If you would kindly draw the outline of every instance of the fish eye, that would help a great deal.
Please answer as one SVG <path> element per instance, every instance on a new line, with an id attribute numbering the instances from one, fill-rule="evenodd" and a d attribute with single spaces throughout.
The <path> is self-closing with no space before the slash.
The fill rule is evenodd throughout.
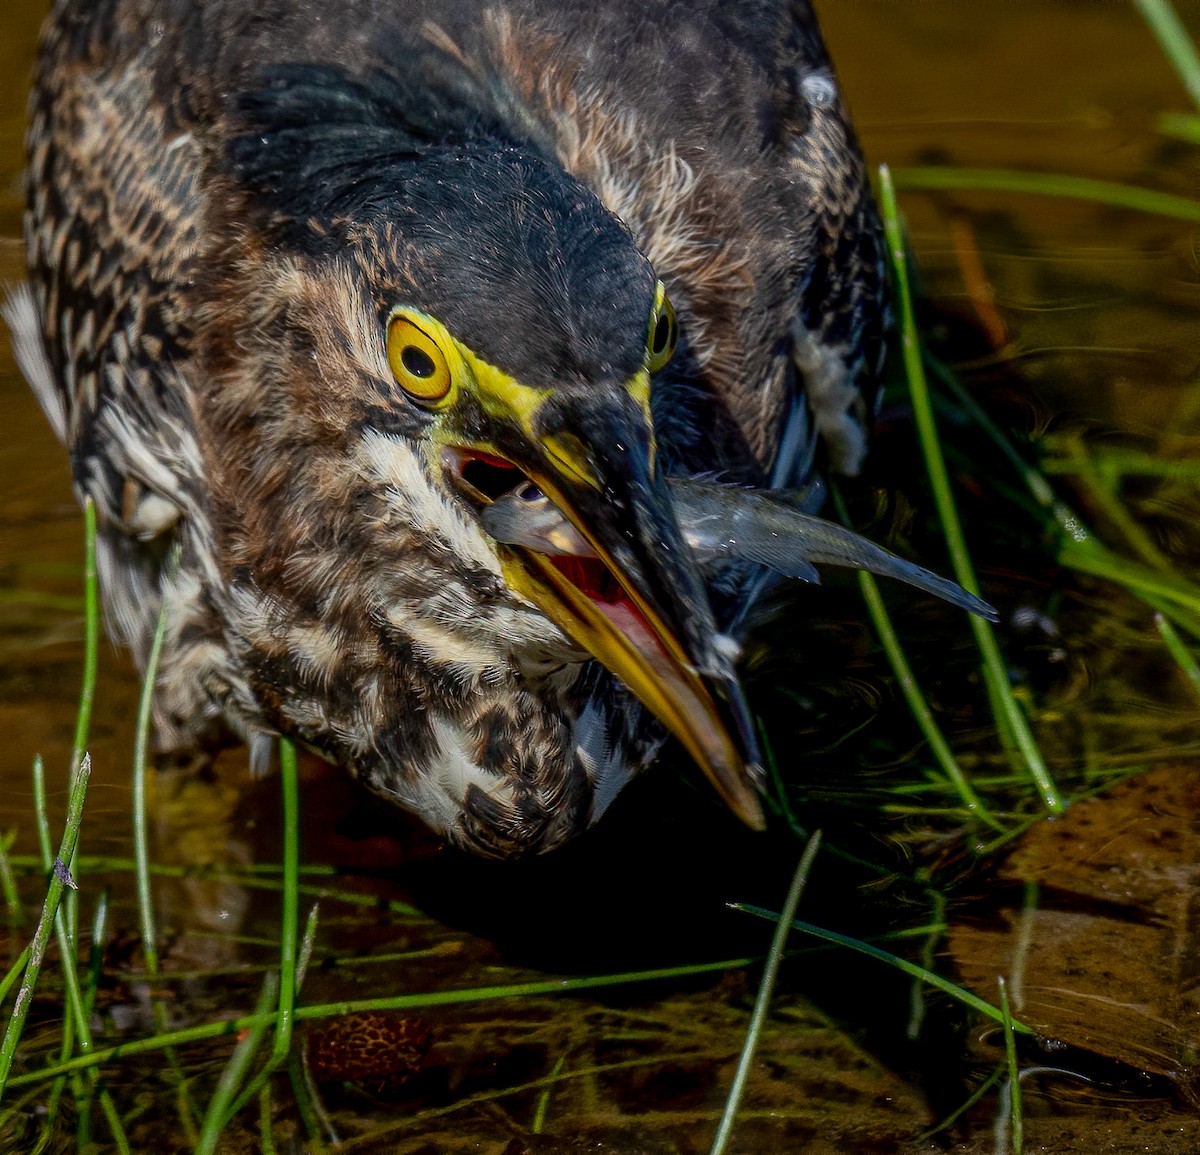
<path id="1" fill-rule="evenodd" d="M 396 381 L 413 400 L 424 406 L 434 406 L 445 400 L 450 393 L 453 382 L 447 358 L 437 340 L 410 315 L 404 312 L 396 312 L 389 319 L 387 331 L 387 355 L 389 366 Z"/>
<path id="2" fill-rule="evenodd" d="M 678 336 L 678 326 L 675 312 L 660 282 L 654 311 L 652 316 L 647 346 L 647 364 L 650 371 L 654 372 L 663 367 L 670 359 L 675 349 Z"/>

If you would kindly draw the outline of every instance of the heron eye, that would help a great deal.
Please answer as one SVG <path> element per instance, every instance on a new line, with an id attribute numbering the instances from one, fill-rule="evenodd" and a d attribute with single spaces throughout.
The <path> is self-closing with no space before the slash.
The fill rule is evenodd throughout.
<path id="1" fill-rule="evenodd" d="M 660 294 L 651 323 L 647 347 L 648 367 L 652 373 L 663 367 L 670 359 L 677 343 L 678 329 L 675 311 L 665 293 Z"/>
<path id="2" fill-rule="evenodd" d="M 453 382 L 447 359 L 434 337 L 407 315 L 395 314 L 389 321 L 387 333 L 387 353 L 389 365 L 396 381 L 412 399 L 425 406 L 436 405 L 449 395 Z"/>

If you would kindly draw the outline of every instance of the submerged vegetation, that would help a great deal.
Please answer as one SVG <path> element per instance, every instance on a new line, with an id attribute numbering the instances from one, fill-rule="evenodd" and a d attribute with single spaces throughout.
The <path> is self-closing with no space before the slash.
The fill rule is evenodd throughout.
<path id="1" fill-rule="evenodd" d="M 1033 1036 L 1057 1034 L 1078 1053 L 1052 1053 L 1065 1083 L 1196 1100 L 1188 1058 L 1200 1041 L 1182 1032 L 1160 1057 L 1125 1023 L 1130 1043 L 1077 1034 L 1076 1020 L 1029 997 L 1039 917 L 1113 919 L 1079 932 L 1093 959 L 1118 926 L 1115 898 L 1069 871 L 1059 829 L 1080 840 L 1105 812 L 1071 808 L 1119 803 L 1123 830 L 1170 820 L 1183 865 L 1198 836 L 1172 790 L 1195 797 L 1195 770 L 1179 768 L 1166 786 L 1146 771 L 1193 757 L 1194 715 L 1172 729 L 1098 702 L 1082 707 L 1060 681 L 1056 614 L 1101 617 L 1123 650 L 1096 677 L 1129 680 L 1140 695 L 1200 696 L 1200 586 L 1150 528 L 1194 509 L 1200 462 L 1177 446 L 1094 445 L 1067 428 L 1020 440 L 948 364 L 963 358 L 915 294 L 896 190 L 970 190 L 1097 200 L 1118 209 L 1198 222 L 1200 202 L 1142 188 L 1042 174 L 921 167 L 879 172 L 878 190 L 893 268 L 898 352 L 873 476 L 837 488 L 832 505 L 845 521 L 921 558 L 947 556 L 955 579 L 1006 607 L 1004 626 L 884 591 L 869 573 L 829 592 L 829 621 L 776 621 L 770 648 L 749 646 L 749 679 L 772 757 L 769 849 L 740 833 L 686 893 L 709 830 L 728 835 L 717 807 L 676 779 L 632 791 L 619 843 L 601 833 L 561 869 L 430 865 L 432 911 L 395 885 L 424 869 L 421 846 L 401 856 L 371 829 L 350 866 L 325 864 L 309 851 L 315 785 L 284 740 L 276 778 L 250 789 L 254 807 L 276 806 L 280 846 L 268 862 L 226 845 L 189 857 L 186 837 L 168 854 L 153 832 L 163 805 L 225 828 L 238 805 L 218 779 L 201 787 L 148 762 L 153 652 L 140 702 L 132 778 L 132 856 L 88 852 L 89 717 L 100 682 L 93 510 L 86 510 L 84 674 L 57 855 L 40 760 L 33 765 L 37 856 L 11 853 L 15 831 L 0 846 L 9 968 L 0 985 L 7 1026 L 0 1047 L 0 1148 L 17 1150 L 374 1151 L 475 1149 L 530 1151 L 583 1134 L 652 1151 L 774 1149 L 822 1138 L 844 1149 L 907 1150 L 970 1119 L 996 1121 L 996 1134 L 968 1150 L 1021 1150 L 1026 1129 L 1021 1083 L 1052 1065 Z M 1200 62 L 1166 0 L 1135 0 L 1198 108 L 1161 122 L 1173 140 L 1200 142 Z M 967 341 L 975 360 L 1005 366 L 984 283 L 973 283 Z M 1184 938 L 1153 865 L 1113 864 L 1169 933 Z M 889 467 L 920 454 L 925 476 L 885 499 Z M 858 1012 L 882 1021 L 861 1047 L 833 1026 Z M 1146 1001 L 1172 1009 L 1185 995 L 1157 971 Z M 1066 881 L 1098 906 L 1084 913 L 1045 898 Z M 955 1076 L 935 1087 L 928 1074 L 950 1050 L 964 1057 Z M 623 930 L 620 915 L 649 934 L 645 949 L 604 939 Z M 611 908 L 574 910 L 572 887 L 589 878 L 588 902 L 603 892 Z M 688 845 L 691 858 L 661 882 L 645 874 Z M 696 925 L 719 892 L 733 908 L 719 925 Z M 993 975 L 978 943 L 1006 923 Z M 591 918 L 600 929 L 581 951 L 564 943 Z M 1002 881 L 1003 894 L 975 907 L 980 878 Z M 791 992 L 817 997 L 824 975 L 836 980 L 822 1011 Z M 61 614 L 59 595 L 8 592 Z M 110 911 L 123 903 L 137 927 L 114 925 Z M 188 932 L 188 908 L 216 912 Z M 1030 622 L 1034 643 L 1010 642 Z M 905 1081 L 873 1056 L 913 1073 Z M 1083 591 L 1067 607 L 1059 590 Z"/>

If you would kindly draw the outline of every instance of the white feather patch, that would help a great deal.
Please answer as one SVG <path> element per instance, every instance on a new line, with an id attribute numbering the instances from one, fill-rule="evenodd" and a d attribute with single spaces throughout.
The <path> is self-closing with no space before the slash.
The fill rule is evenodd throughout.
<path id="1" fill-rule="evenodd" d="M 477 681 L 498 670 L 503 664 L 502 654 L 495 648 L 487 644 L 486 636 L 467 634 L 440 624 L 434 619 L 409 606 L 398 606 L 388 610 L 389 620 L 404 633 L 422 656 L 434 663 L 448 665 L 455 675 L 465 681 Z"/>
<path id="2" fill-rule="evenodd" d="M 67 418 L 64 396 L 58 387 L 45 349 L 36 302 L 32 289 L 27 284 L 18 286 L 10 291 L 0 310 L 11 331 L 13 348 L 17 365 L 31 388 L 57 437 L 65 445 L 67 441 Z"/>
<path id="3" fill-rule="evenodd" d="M 593 788 L 593 798 L 590 819 L 592 823 L 598 821 L 632 776 L 632 769 L 610 740 L 606 717 L 601 709 L 589 702 L 575 720 L 572 736 L 575 752 Z"/>
<path id="4" fill-rule="evenodd" d="M 436 535 L 455 556 L 481 569 L 500 574 L 498 559 L 479 527 L 450 502 L 448 496 L 435 487 L 417 454 L 406 440 L 373 430 L 363 435 L 355 455 L 355 462 L 364 473 L 387 486 L 387 496 L 401 520 L 410 524 L 419 532 Z"/>
<path id="5" fill-rule="evenodd" d="M 848 350 L 827 345 L 797 321 L 794 327 L 795 342 L 793 358 L 805 385 L 805 394 L 815 428 L 826 444 L 834 470 L 847 476 L 857 476 L 866 452 L 866 430 L 853 412 L 861 403 L 861 395 L 845 360 Z"/>
<path id="6" fill-rule="evenodd" d="M 432 718 L 431 726 L 435 740 L 435 750 L 419 781 L 399 785 L 394 792 L 402 804 L 417 813 L 435 830 L 445 831 L 454 827 L 461 817 L 468 788 L 475 786 L 504 806 L 513 807 L 512 785 L 503 778 L 485 771 L 474 762 L 470 752 L 470 742 L 464 730 L 448 717 L 437 715 Z"/>

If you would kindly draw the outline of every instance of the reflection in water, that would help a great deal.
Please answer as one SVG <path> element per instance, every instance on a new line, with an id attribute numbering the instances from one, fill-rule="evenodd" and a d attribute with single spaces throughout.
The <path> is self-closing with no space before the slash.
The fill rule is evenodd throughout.
<path id="1" fill-rule="evenodd" d="M 1191 573 L 1198 562 L 1194 229 L 1175 220 L 1058 198 L 948 192 L 906 194 L 903 203 L 925 290 L 941 306 L 929 336 L 999 421 L 1037 439 L 1048 473 L 1103 538 L 1149 570 Z M 327 890 L 304 1002 L 493 984 L 564 971 L 589 972 L 758 954 L 762 927 L 721 912 L 726 898 L 777 903 L 798 848 L 729 834 L 720 817 L 666 774 L 636 788 L 590 844 L 545 867 L 502 869 L 453 860 L 395 815 L 385 822 L 342 781 L 316 764 L 305 766 L 305 864 L 352 866 L 353 878 L 309 877 Z M 1197 151 L 1156 131 L 1158 113 L 1186 108 L 1183 91 L 1131 7 L 1112 5 L 888 5 L 842 0 L 824 5 L 824 25 L 868 155 L 898 168 L 923 164 L 1065 172 L 1194 195 Z M 436 1011 L 427 1067 L 390 1104 L 356 1091 L 337 1104 L 337 1125 L 381 1143 L 489 1144 L 516 1134 L 534 1151 L 533 1119 L 558 1140 L 588 1135 L 617 1149 L 706 1150 L 741 1041 L 756 970 L 621 997 L 535 998 Z M 803 822 L 825 825 L 826 837 L 898 872 L 877 903 L 851 865 L 825 858 L 804 917 L 855 933 L 878 932 L 897 905 L 915 922 L 928 916 L 927 880 L 969 875 L 959 896 L 992 887 L 958 830 L 892 790 L 925 758 L 849 590 L 832 582 L 772 629 L 776 655 L 754 658 L 756 701 L 776 726 L 775 745 Z M 1006 659 L 1055 775 L 1071 791 L 1103 786 L 1112 772 L 1195 753 L 1195 709 L 1142 605 L 1104 583 L 1077 580 L 1048 560 L 1037 519 L 1022 513 L 1013 477 L 970 430 L 950 424 L 947 439 L 988 595 L 1007 613 Z M 970 1062 L 949 1069 L 962 1024 L 935 1002 L 924 1030 L 931 1059 L 903 1043 L 909 992 L 898 976 L 842 955 L 809 957 L 790 975 L 764 1040 L 740 1139 L 750 1149 L 912 1150 L 911 1137 L 960 1104 L 979 1079 Z M 0 828 L 16 830 L 15 854 L 34 853 L 28 759 L 39 750 L 50 767 L 52 823 L 58 823 L 79 678 L 79 526 L 64 458 L 0 341 L 0 727 Z M 162 879 L 157 882 L 175 1026 L 251 1008 L 264 972 L 276 964 L 277 874 Z M 274 782 L 251 783 L 235 750 L 205 779 L 163 768 L 156 781 L 159 865 L 277 862 Z M 969 772 L 1003 775 L 959 619 L 899 598 L 916 673 Z M 136 686 L 127 658 L 107 648 L 91 745 L 96 769 L 80 851 L 90 859 L 130 855 L 128 771 Z M 1028 1096 L 1028 1133 L 1050 1149 L 1089 1151 L 1110 1143 L 1189 1151 L 1183 1119 L 1152 1103 L 1092 1095 L 1069 1104 L 1061 1082 Z M 25 82 L 39 11 L 12 4 L 0 14 L 0 282 L 20 277 L 19 149 Z M 98 994 L 97 1013 L 109 1030 L 149 1031 L 128 873 L 95 865 L 79 870 L 86 919 L 102 879 L 114 885 L 109 984 Z M 902 403 L 882 414 L 871 477 L 893 492 L 889 517 L 941 566 Z M 162 1103 L 175 1096 L 155 1054 L 150 1067 L 114 1064 L 109 1085 L 129 1104 L 148 1078 Z M 973 948 L 961 968 L 983 994 L 1007 947 Z M 186 1052 L 208 1080 L 229 1053 L 220 1041 Z M 987 1099 L 962 1150 L 991 1150 Z M 171 1120 L 144 1118 L 140 1149 L 160 1149 Z M 282 1085 L 276 1103 L 278 1135 L 297 1125 Z M 895 1074 L 926 1065 L 923 1085 Z M 438 918 L 408 913 L 407 898 Z"/>

